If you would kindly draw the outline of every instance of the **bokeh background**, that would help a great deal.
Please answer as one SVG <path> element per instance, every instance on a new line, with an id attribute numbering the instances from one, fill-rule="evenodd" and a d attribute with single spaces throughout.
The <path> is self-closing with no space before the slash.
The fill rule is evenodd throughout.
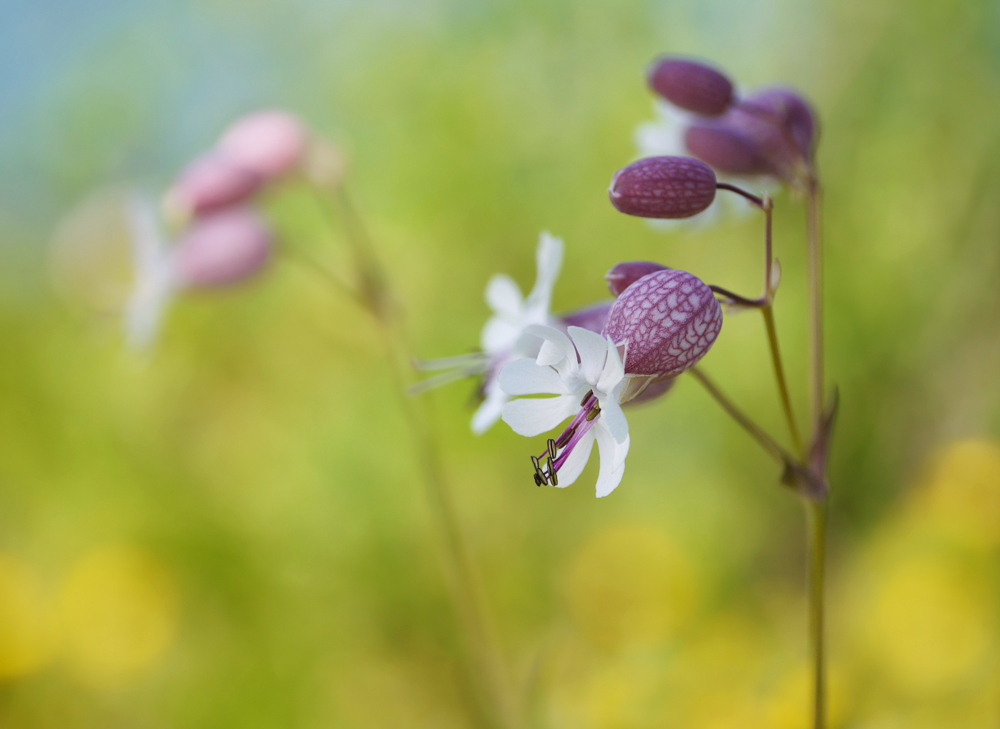
<path id="1" fill-rule="evenodd" d="M 383 350 L 371 319 L 288 255 L 250 286 L 178 301 L 152 358 L 125 351 L 118 320 L 59 293 L 50 276 L 52 242 L 79 236 L 116 241 L 115 199 L 135 184 L 157 194 L 238 115 L 262 107 L 289 108 L 340 145 L 349 159 L 349 184 L 399 292 L 416 351 L 426 358 L 469 352 L 488 313 L 481 295 L 490 274 L 505 271 L 529 288 L 540 229 L 565 238 L 568 256 L 553 302 L 563 311 L 604 297 L 602 273 L 621 259 L 654 259 L 741 292 L 759 290 L 760 220 L 735 218 L 712 228 L 663 232 L 613 212 L 605 193 L 611 174 L 634 157 L 633 128 L 654 115 L 643 77 L 646 62 L 664 50 L 714 58 L 747 88 L 782 81 L 804 90 L 822 113 L 820 163 L 826 182 L 830 377 L 840 386 L 842 406 L 834 453 L 829 607 L 833 726 L 872 729 L 1000 726 L 1000 656 L 998 652 L 1000 485 L 1000 10 L 995 3 L 922 0 L 491 1 L 41 0 L 0 5 L 0 727 L 477 727 L 432 520 Z M 571 489 L 534 488 L 527 456 L 541 448 L 499 425 L 480 439 L 469 433 L 471 382 L 428 396 L 444 462 L 514 684 L 535 727 L 806 727 L 803 527 L 800 505 L 776 483 L 777 469 L 692 381 L 683 379 L 668 398 L 630 414 L 633 444 L 625 481 L 610 498 L 594 499 L 595 464 Z M 777 434 L 783 433 L 759 317 L 731 316 L 704 366 L 729 393 Z M 776 312 L 797 393 L 804 392 L 803 211 L 798 201 L 778 195 L 775 244 L 785 272 Z M 292 190 L 265 202 L 287 251 L 301 247 L 334 268 L 345 259 L 343 244 Z"/>

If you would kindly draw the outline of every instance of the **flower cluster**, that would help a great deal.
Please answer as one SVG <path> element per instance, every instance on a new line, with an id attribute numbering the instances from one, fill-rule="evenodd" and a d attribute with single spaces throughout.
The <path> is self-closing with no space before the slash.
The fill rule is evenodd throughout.
<path id="1" fill-rule="evenodd" d="M 814 157 L 818 134 L 818 120 L 810 104 L 794 91 L 781 87 L 771 87 L 744 94 L 737 93 L 731 80 L 723 73 L 701 62 L 668 56 L 653 62 L 648 73 L 649 87 L 659 97 L 656 106 L 659 120 L 640 125 L 636 133 L 636 141 L 642 156 L 683 155 L 695 157 L 711 166 L 727 182 L 741 186 L 753 183 L 767 187 L 777 182 L 801 191 L 815 178 Z M 704 220 L 719 213 L 719 205 L 711 205 L 697 220 Z"/>
<path id="2" fill-rule="evenodd" d="M 580 477 L 596 441 L 601 463 L 596 489 L 599 497 L 611 493 L 621 481 L 631 441 L 624 406 L 662 396 L 671 388 L 677 376 L 693 367 L 713 347 L 722 327 L 722 309 L 716 293 L 727 303 L 760 308 L 771 307 L 778 271 L 772 260 L 770 232 L 772 201 L 720 179 L 718 174 L 770 177 L 799 188 L 812 180 L 816 121 L 807 103 L 789 90 L 771 89 L 746 96 L 737 93 L 732 82 L 718 70 L 693 60 L 663 57 L 650 68 L 649 84 L 664 101 L 687 116 L 669 153 L 642 158 L 615 173 L 608 190 L 611 203 L 622 214 L 657 220 L 692 219 L 713 208 L 719 189 L 738 194 L 767 217 L 765 293 L 761 299 L 748 299 L 706 284 L 693 274 L 644 260 L 616 264 L 605 276 L 614 304 L 601 302 L 561 317 L 549 313 L 553 282 L 562 259 L 561 241 L 556 255 L 553 240 L 543 233 L 538 255 L 539 279 L 527 300 L 507 277 L 493 278 L 487 289 L 487 301 L 494 313 L 483 332 L 481 352 L 426 365 L 452 367 L 450 372 L 422 383 L 421 388 L 467 375 L 482 376 L 482 402 L 473 419 L 473 430 L 481 434 L 500 417 L 517 433 L 531 438 L 553 430 L 569 418 L 569 425 L 532 460 L 536 485 L 568 486 Z"/>
<path id="3" fill-rule="evenodd" d="M 249 279 L 266 265 L 271 258 L 272 232 L 252 204 L 257 195 L 302 167 L 310 141 L 308 131 L 296 117 L 281 111 L 261 111 L 242 118 L 225 131 L 214 148 L 193 161 L 183 170 L 164 197 L 164 217 L 152 202 L 136 194 L 130 207 L 135 280 L 126 312 L 126 331 L 129 343 L 137 349 L 146 349 L 154 342 L 167 304 L 177 292 L 220 288 Z M 166 232 L 168 222 L 178 231 L 172 237 Z"/>

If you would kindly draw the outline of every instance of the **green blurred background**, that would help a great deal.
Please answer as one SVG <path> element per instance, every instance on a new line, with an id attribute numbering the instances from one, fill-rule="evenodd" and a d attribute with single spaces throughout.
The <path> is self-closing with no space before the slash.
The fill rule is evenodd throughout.
<path id="1" fill-rule="evenodd" d="M 538 233 L 544 228 L 565 239 L 568 253 L 553 305 L 563 311 L 604 297 L 602 274 L 621 259 L 656 259 L 737 291 L 756 292 L 761 274 L 760 221 L 752 218 L 663 233 L 614 212 L 605 198 L 609 176 L 634 157 L 633 129 L 653 115 L 643 78 L 645 63 L 664 50 L 712 58 L 746 86 L 792 83 L 816 102 L 824 124 L 818 159 L 826 182 L 830 378 L 840 386 L 842 409 L 833 458 L 830 634 L 833 727 L 1000 727 L 998 634 L 1000 521 L 1000 7 L 993 2 L 724 0 L 674 2 L 206 0 L 42 0 L 0 10 L 0 727 L 476 727 L 431 516 L 382 348 L 370 318 L 290 259 L 236 292 L 179 301 L 153 358 L 124 351 L 118 322 L 57 296 L 48 276 L 49 244 L 124 185 L 159 191 L 237 115 L 265 106 L 288 107 L 343 147 L 350 160 L 349 184 L 396 285 L 419 356 L 440 357 L 470 350 L 488 313 L 481 295 L 490 274 L 505 271 L 530 288 Z M 469 432 L 471 382 L 435 392 L 420 405 L 433 408 L 444 461 L 516 689 L 530 696 L 532 727 L 806 727 L 807 716 L 802 508 L 776 483 L 777 469 L 692 381 L 683 380 L 666 400 L 631 412 L 632 449 L 625 481 L 610 498 L 594 499 L 595 463 L 572 489 L 534 488 L 527 456 L 540 448 L 500 425 L 479 439 Z M 760 320 L 750 314 L 730 318 L 704 366 L 732 396 L 778 434 L 783 433 Z M 804 391 L 803 211 L 798 201 L 777 197 L 776 246 L 785 271 L 776 315 L 797 394 Z M 283 240 L 336 267 L 345 255 L 301 198 L 290 192 L 267 201 Z"/>

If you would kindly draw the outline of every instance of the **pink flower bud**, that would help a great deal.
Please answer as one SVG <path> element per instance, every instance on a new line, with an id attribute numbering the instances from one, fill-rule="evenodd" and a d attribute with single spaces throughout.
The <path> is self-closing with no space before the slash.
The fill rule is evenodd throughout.
<path id="1" fill-rule="evenodd" d="M 184 169 L 166 197 L 166 206 L 184 217 L 191 215 L 201 215 L 246 200 L 256 192 L 262 180 L 258 175 L 236 164 L 217 152 L 198 158 Z"/>
<path id="2" fill-rule="evenodd" d="M 775 170 L 766 157 L 763 149 L 743 130 L 726 118 L 725 120 L 710 120 L 693 124 L 685 131 L 684 138 L 686 148 L 697 158 L 722 173 L 738 175 L 759 175 L 774 174 Z"/>
<path id="3" fill-rule="evenodd" d="M 248 115 L 237 121 L 224 132 L 217 146 L 218 150 L 232 162 L 266 179 L 274 178 L 289 172 L 300 164 L 305 154 L 308 141 L 307 131 L 298 118 L 286 112 L 275 110 L 265 110 Z"/>
<path id="4" fill-rule="evenodd" d="M 601 333 L 613 303 L 612 301 L 606 301 L 559 316 L 559 320 L 564 328 L 571 326 L 580 327 L 597 333 Z"/>
<path id="5" fill-rule="evenodd" d="M 724 113 L 733 101 L 733 84 L 725 75 L 710 66 L 696 61 L 670 57 L 663 57 L 654 62 L 648 74 L 648 83 L 655 92 L 679 108 L 698 114 L 709 116 L 716 116 Z"/>
<path id="6" fill-rule="evenodd" d="M 756 106 L 771 112 L 780 122 L 788 142 L 792 144 L 800 155 L 807 161 L 812 159 L 818 135 L 818 124 L 815 112 L 807 101 L 790 89 L 777 87 L 760 91 L 747 98 L 744 103 L 749 107 Z"/>
<path id="7" fill-rule="evenodd" d="M 192 288 L 212 288 L 236 283 L 246 279 L 257 273 L 269 261 L 271 250 L 271 235 L 261 218 L 249 208 L 232 208 L 196 220 L 179 240 L 175 252 L 174 266 L 179 283 Z"/>
<path id="8" fill-rule="evenodd" d="M 661 156 L 642 159 L 618 171 L 613 177 L 609 190 L 609 197 L 616 209 L 625 214 L 648 218 L 683 218 L 690 217 L 705 210 L 714 200 L 716 192 L 716 178 L 712 169 L 702 162 L 686 157 Z"/>
<path id="9" fill-rule="evenodd" d="M 617 297 L 635 281 L 653 272 L 661 270 L 670 270 L 666 266 L 656 263 L 645 261 L 631 261 L 616 264 L 605 276 L 610 292 Z"/>
<path id="10" fill-rule="evenodd" d="M 719 118 L 700 120 L 689 127 L 685 133 L 685 145 L 692 154 L 722 173 L 741 175 L 772 175 L 792 184 L 802 180 L 811 162 L 815 145 L 817 127 L 815 117 L 809 105 L 797 95 L 784 89 L 771 89 L 760 92 L 741 101 Z"/>
<path id="11" fill-rule="evenodd" d="M 696 364 L 711 348 L 722 326 L 722 309 L 710 288 L 694 275 L 680 270 L 664 270 L 649 274 L 638 280 L 620 295 L 611 310 L 603 333 L 617 343 L 627 342 L 625 369 L 627 374 L 669 376 L 679 374 Z"/>

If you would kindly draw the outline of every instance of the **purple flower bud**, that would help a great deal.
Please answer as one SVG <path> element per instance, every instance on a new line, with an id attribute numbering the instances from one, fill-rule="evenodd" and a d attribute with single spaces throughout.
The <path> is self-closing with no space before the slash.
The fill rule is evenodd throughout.
<path id="1" fill-rule="evenodd" d="M 576 326 L 598 333 L 602 332 L 608 315 L 614 302 L 608 301 L 592 305 L 588 307 L 564 314 L 558 317 L 563 327 Z"/>
<path id="2" fill-rule="evenodd" d="M 788 140 L 805 160 L 811 160 L 818 136 L 818 124 L 816 114 L 808 102 L 791 89 L 777 87 L 760 91 L 747 98 L 742 104 L 749 107 L 757 106 L 772 113 L 781 124 Z"/>
<path id="3" fill-rule="evenodd" d="M 775 171 L 758 144 L 737 125 L 733 124 L 728 117 L 721 120 L 708 120 L 691 125 L 684 133 L 685 147 L 696 157 L 722 173 L 741 175 L 758 175 L 773 174 Z"/>
<path id="4" fill-rule="evenodd" d="M 652 90 L 679 108 L 698 114 L 709 116 L 716 116 L 724 113 L 733 101 L 733 84 L 725 75 L 704 63 L 672 57 L 663 57 L 654 62 L 648 74 L 648 82 Z"/>
<path id="5" fill-rule="evenodd" d="M 246 200 L 256 192 L 261 183 L 261 177 L 247 169 L 239 166 L 217 152 L 198 158 L 185 168 L 166 196 L 166 206 L 182 216 L 201 215 Z"/>
<path id="6" fill-rule="evenodd" d="M 666 266 L 656 263 L 645 261 L 631 261 L 616 264 L 605 276 L 610 292 L 617 297 L 634 282 L 642 277 L 659 270 L 670 270 Z"/>
<path id="7" fill-rule="evenodd" d="M 817 126 L 813 112 L 807 103 L 792 92 L 782 89 L 768 89 L 742 100 L 719 118 L 699 120 L 685 131 L 685 145 L 692 154 L 722 173 L 741 175 L 772 175 L 791 183 L 800 182 L 805 176 L 812 159 L 816 138 Z"/>
<path id="8" fill-rule="evenodd" d="M 261 218 L 249 208 L 233 208 L 198 219 L 178 241 L 174 261 L 177 277 L 181 284 L 193 288 L 212 288 L 232 284 L 246 279 L 258 272 L 269 261 L 271 250 L 271 235 Z"/>
<path id="9" fill-rule="evenodd" d="M 266 179 L 274 178 L 289 172 L 303 161 L 308 142 L 308 133 L 299 119 L 293 115 L 279 110 L 265 110 L 248 115 L 237 121 L 224 132 L 218 144 L 218 150 L 232 162 L 253 172 Z"/>
<path id="10" fill-rule="evenodd" d="M 626 214 L 646 218 L 683 218 L 690 217 L 705 210 L 714 200 L 716 192 L 716 178 L 714 172 L 704 163 L 685 157 L 660 156 L 642 159 L 618 171 L 613 177 L 609 190 L 609 197 L 616 209 Z"/>
<path id="11" fill-rule="evenodd" d="M 679 374 L 696 364 L 711 348 L 722 326 L 722 309 L 710 288 L 694 275 L 680 270 L 664 270 L 648 274 L 634 283 L 617 299 L 610 313 L 603 333 L 617 343 L 627 342 L 626 374 L 669 376 Z"/>

